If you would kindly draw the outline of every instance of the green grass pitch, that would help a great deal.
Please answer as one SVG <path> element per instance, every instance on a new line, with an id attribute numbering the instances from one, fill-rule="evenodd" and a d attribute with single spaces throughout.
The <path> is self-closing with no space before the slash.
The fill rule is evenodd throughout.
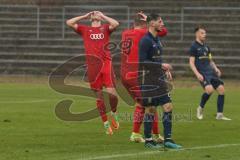
<path id="1" fill-rule="evenodd" d="M 88 110 L 95 106 L 95 100 L 85 97 L 60 94 L 52 90 L 47 83 L 10 83 L 2 82 L 0 85 L 0 160 L 78 160 L 85 159 L 89 160 L 98 159 L 109 159 L 120 160 L 124 159 L 131 160 L 203 160 L 240 160 L 240 89 L 236 83 L 226 82 L 226 93 L 225 114 L 234 120 L 228 122 L 215 120 L 216 106 L 216 93 L 212 96 L 206 107 L 204 120 L 200 121 L 196 120 L 195 115 L 196 108 L 202 91 L 199 85 L 195 82 L 188 81 L 194 86 L 177 84 L 172 93 L 175 117 L 173 129 L 173 136 L 176 141 L 185 147 L 181 150 L 172 150 L 162 151 L 145 149 L 143 144 L 133 143 L 129 142 L 132 124 L 131 119 L 133 108 L 127 105 L 121 100 L 119 104 L 120 123 L 120 129 L 111 136 L 105 135 L 102 124 L 99 118 L 84 122 L 67 122 L 59 120 L 56 116 L 54 112 L 55 105 L 61 100 L 66 99 L 71 99 L 75 101 L 72 107 L 72 112 L 80 112 Z M 160 121 L 160 129 L 162 129 L 162 125 Z M 188 85 L 188 82 L 183 83 Z"/>

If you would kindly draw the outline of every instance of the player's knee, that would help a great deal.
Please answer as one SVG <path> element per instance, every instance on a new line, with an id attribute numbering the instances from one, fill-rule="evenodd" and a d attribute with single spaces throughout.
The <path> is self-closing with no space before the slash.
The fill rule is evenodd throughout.
<path id="1" fill-rule="evenodd" d="M 205 92 L 210 95 L 211 94 L 214 92 L 214 88 L 211 86 L 206 86 L 205 88 Z"/>
<path id="2" fill-rule="evenodd" d="M 145 108 L 145 113 L 154 114 L 155 114 L 156 110 L 156 108 L 151 106 L 152 107 L 149 107 Z"/>
<path id="3" fill-rule="evenodd" d="M 217 89 L 218 94 L 223 95 L 225 92 L 224 86 L 222 85 L 220 85 Z"/>
<path id="4" fill-rule="evenodd" d="M 119 98 L 115 95 L 110 93 L 109 96 L 110 99 L 117 99 Z"/>
<path id="5" fill-rule="evenodd" d="M 113 96 L 117 96 L 117 94 L 115 88 L 108 88 L 106 89 L 109 94 Z"/>
<path id="6" fill-rule="evenodd" d="M 164 105 L 163 108 L 164 112 L 171 112 L 173 108 L 172 104 L 170 103 L 168 103 Z"/>
<path id="7" fill-rule="evenodd" d="M 156 108 L 155 107 L 151 107 L 150 109 L 150 113 L 155 114 L 156 112 Z"/>
<path id="8" fill-rule="evenodd" d="M 102 100 L 103 98 L 103 94 L 101 90 L 95 90 L 95 93 L 97 97 L 97 99 L 101 99 Z"/>
<path id="9" fill-rule="evenodd" d="M 136 111 L 144 114 L 145 112 L 145 108 L 140 105 L 137 105 L 135 109 Z"/>

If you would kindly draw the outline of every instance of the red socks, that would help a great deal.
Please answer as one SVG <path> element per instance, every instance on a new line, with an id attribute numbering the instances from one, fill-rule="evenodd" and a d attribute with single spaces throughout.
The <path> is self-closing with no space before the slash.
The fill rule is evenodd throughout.
<path id="1" fill-rule="evenodd" d="M 136 106 L 135 109 L 133 117 L 133 132 L 136 133 L 140 133 L 140 129 L 144 116 L 145 109 L 144 108 L 140 106 Z"/>
<path id="2" fill-rule="evenodd" d="M 97 99 L 96 104 L 100 115 L 103 122 L 106 122 L 108 119 L 106 113 L 106 108 L 103 100 L 101 99 Z M 109 99 L 112 113 L 113 112 L 116 112 L 117 108 L 118 100 L 117 96 L 109 95 Z"/>
<path id="3" fill-rule="evenodd" d="M 156 112 L 154 116 L 153 126 L 152 131 L 153 134 L 159 134 L 159 130 L 158 121 L 158 112 Z"/>
<path id="4" fill-rule="evenodd" d="M 97 99 L 96 103 L 98 104 L 96 104 L 99 111 L 99 113 L 103 122 L 106 122 L 108 119 L 106 113 L 106 108 L 103 100 L 99 99 Z"/>
<path id="5" fill-rule="evenodd" d="M 111 111 L 115 113 L 117 109 L 118 99 L 118 97 L 114 95 L 110 94 L 109 95 L 109 100 L 111 108 Z"/>
<path id="6" fill-rule="evenodd" d="M 140 128 L 143 121 L 144 116 L 145 108 L 138 105 L 138 106 L 135 107 L 135 109 L 133 117 L 133 132 L 136 133 L 140 133 Z M 153 126 L 152 130 L 153 134 L 159 134 L 158 118 L 158 113 L 156 112 L 154 116 Z"/>

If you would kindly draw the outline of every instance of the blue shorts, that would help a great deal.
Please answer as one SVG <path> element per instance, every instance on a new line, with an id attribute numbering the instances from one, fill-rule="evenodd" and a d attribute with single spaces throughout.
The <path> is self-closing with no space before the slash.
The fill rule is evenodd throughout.
<path id="1" fill-rule="evenodd" d="M 165 94 L 167 95 L 163 95 L 159 97 L 155 97 L 143 98 L 141 101 L 141 105 L 145 107 L 154 106 L 156 107 L 160 105 L 162 106 L 168 103 L 169 103 L 173 102 L 171 101 L 171 97 L 170 94 Z"/>
<path id="2" fill-rule="evenodd" d="M 199 83 L 202 84 L 200 85 L 204 88 L 208 85 L 212 85 L 214 89 L 217 89 L 220 85 L 224 85 L 224 83 L 220 78 L 216 77 L 207 77 L 205 78 L 204 76 L 204 81 Z"/>
<path id="3" fill-rule="evenodd" d="M 145 107 L 154 106 L 165 105 L 163 104 L 169 103 L 171 102 L 171 98 L 169 93 L 172 88 L 167 81 L 165 77 L 165 72 L 160 68 L 146 68 L 150 66 L 145 66 L 144 71 L 143 69 L 144 73 L 146 70 L 148 74 L 144 74 L 141 76 L 139 76 L 139 83 L 141 92 L 141 96 L 138 101 L 141 105 Z"/>

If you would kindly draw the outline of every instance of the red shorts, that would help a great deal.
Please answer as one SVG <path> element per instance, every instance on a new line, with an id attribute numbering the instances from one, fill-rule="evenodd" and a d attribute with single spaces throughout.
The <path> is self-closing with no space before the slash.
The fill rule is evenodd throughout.
<path id="1" fill-rule="evenodd" d="M 88 62 L 88 73 L 87 71 L 88 78 L 90 85 L 91 89 L 96 90 L 100 90 L 104 87 L 109 88 L 115 88 L 115 76 L 114 71 L 112 65 L 112 61 L 110 60 L 104 60 L 106 61 L 102 61 L 97 64 L 95 63 L 96 64 L 91 63 L 90 65 Z"/>
<path id="2" fill-rule="evenodd" d="M 136 72 L 128 72 L 126 73 L 122 73 L 122 83 L 128 92 L 135 101 L 137 101 L 137 99 L 141 97 L 140 86 L 139 88 L 138 81 L 138 73 Z"/>

